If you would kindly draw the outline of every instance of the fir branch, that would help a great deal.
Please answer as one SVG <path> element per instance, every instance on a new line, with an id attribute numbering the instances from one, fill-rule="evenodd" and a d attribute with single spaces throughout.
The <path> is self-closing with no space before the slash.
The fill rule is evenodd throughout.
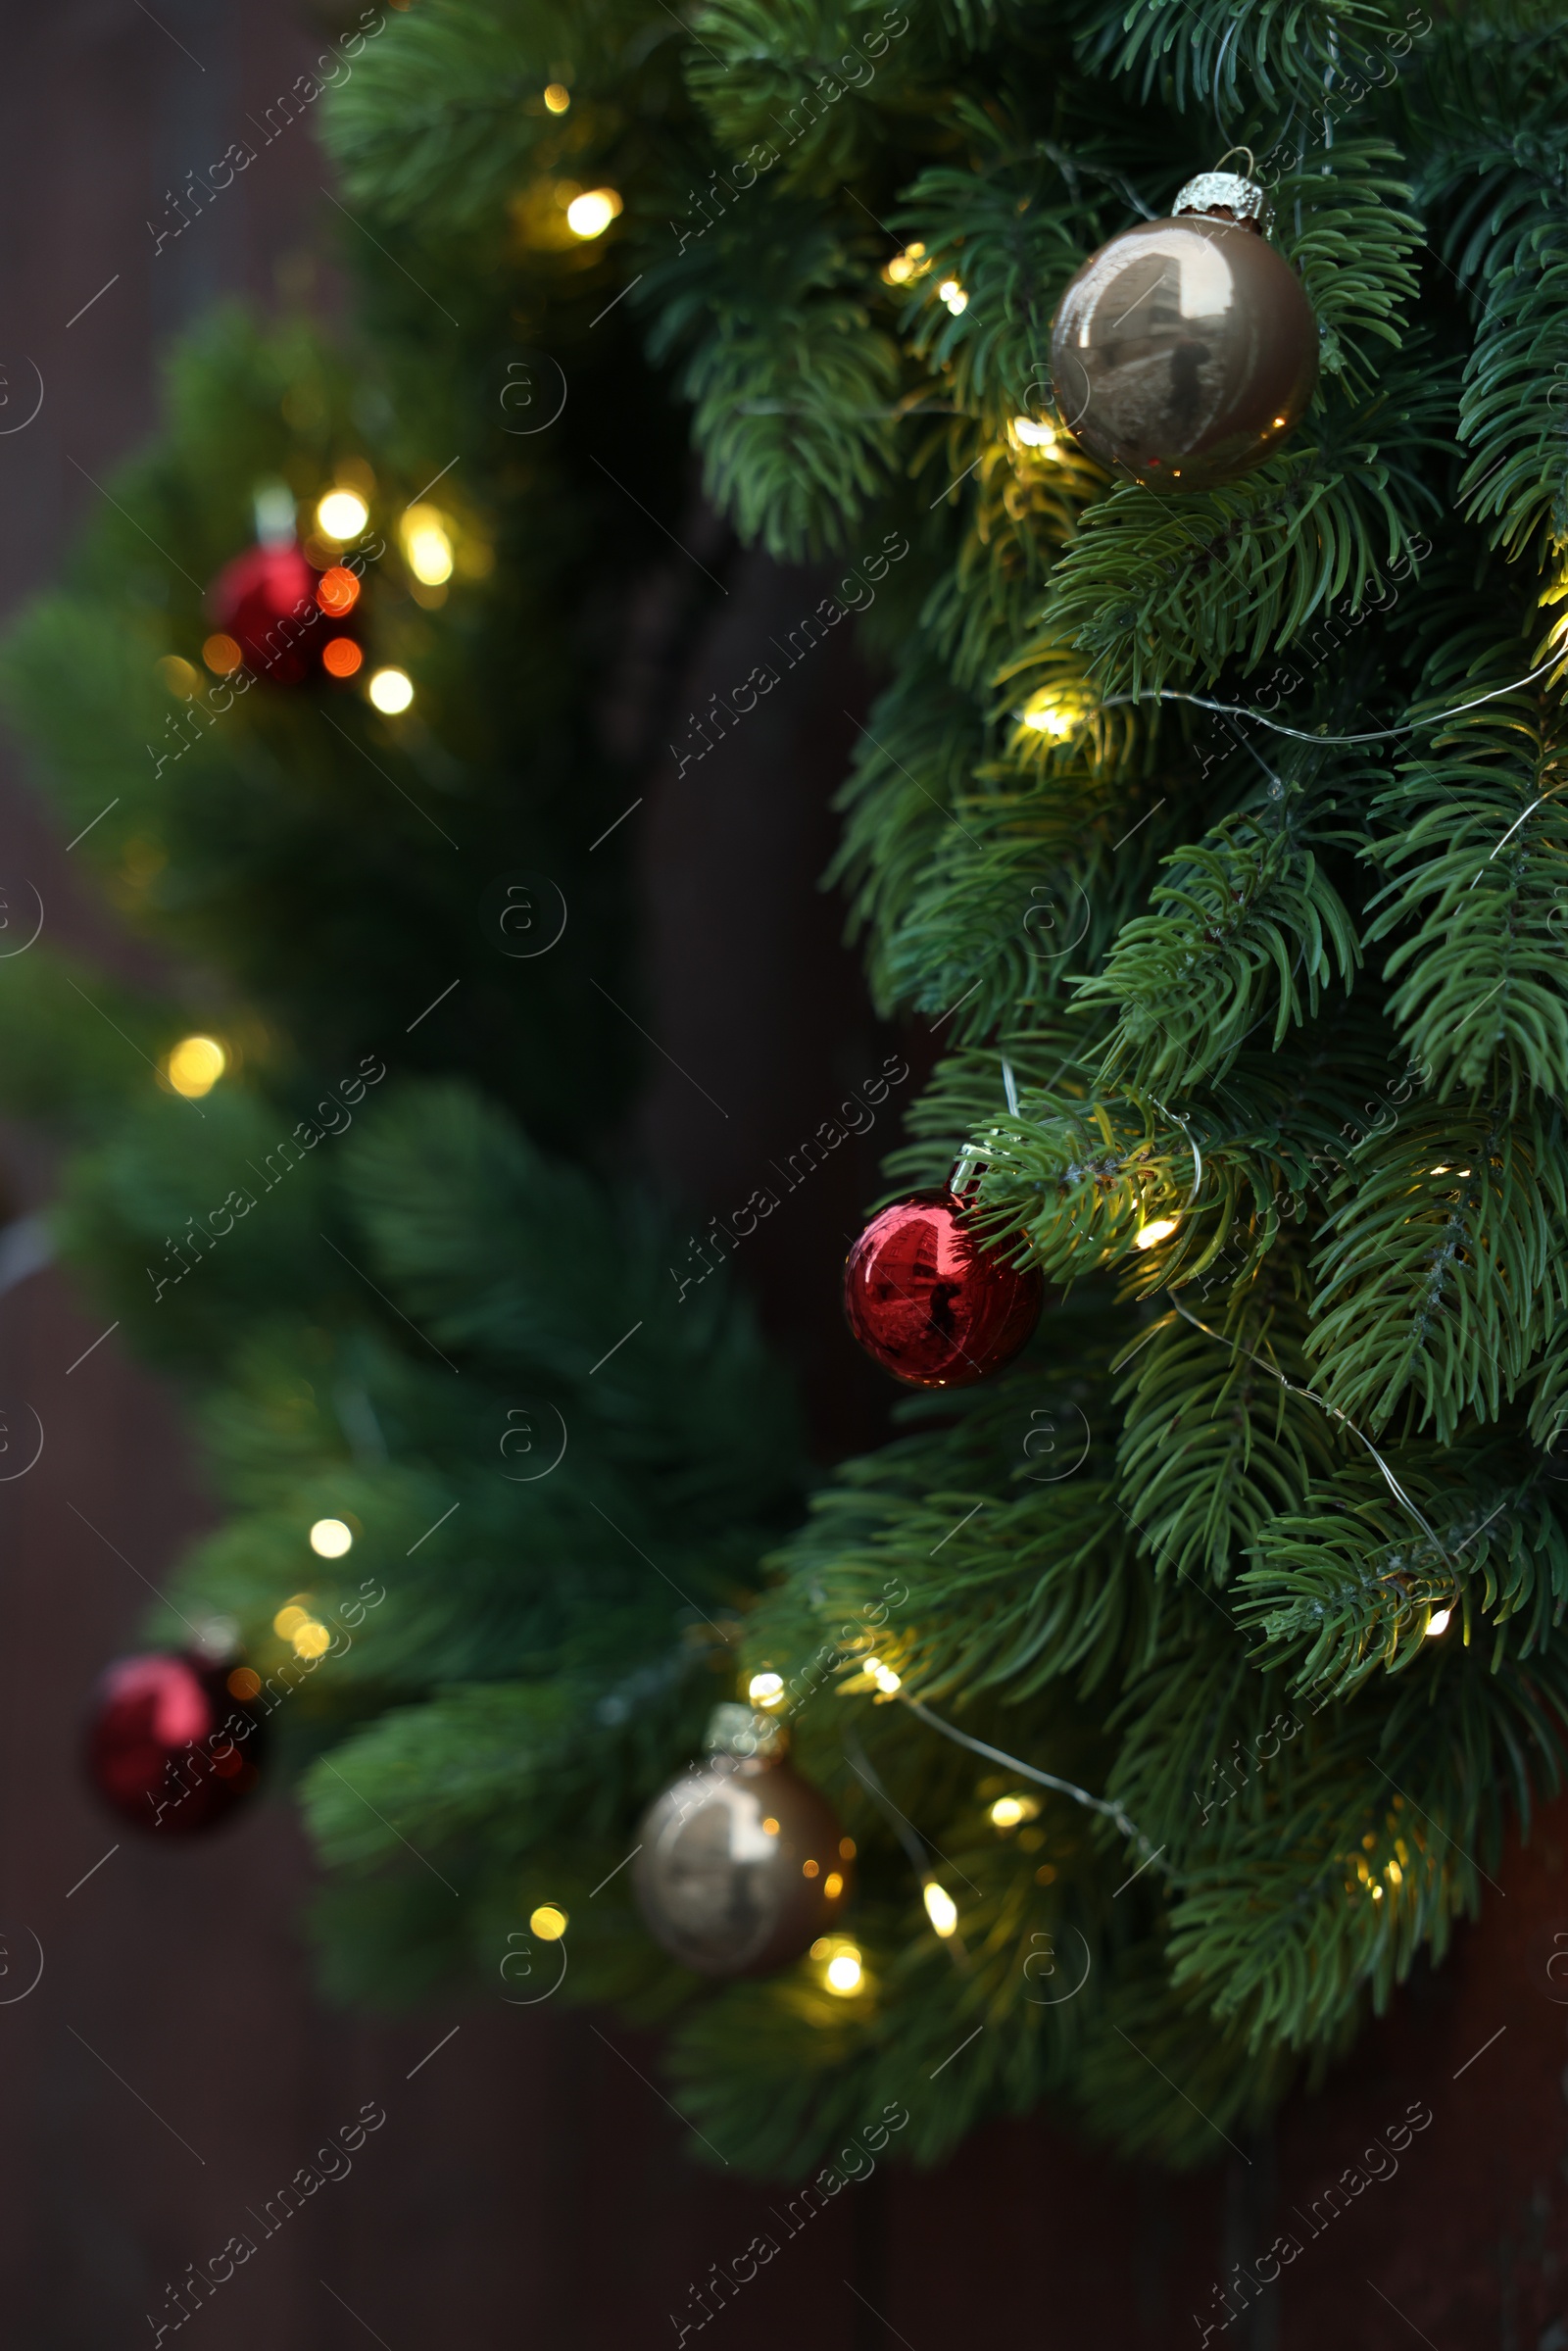
<path id="1" fill-rule="evenodd" d="M 1079 1003 L 1116 1006 L 1119 1015 L 1105 1053 L 1104 1073 L 1140 1090 L 1185 1094 L 1198 1082 L 1223 1079 L 1251 1031 L 1272 1021 L 1272 1047 L 1278 1052 L 1289 1028 L 1316 1013 L 1323 990 L 1335 981 L 1348 990 L 1362 956 L 1351 916 L 1311 846 L 1312 836 L 1275 784 L 1262 811 L 1225 820 L 1199 845 L 1166 857 L 1167 876 L 1152 893 L 1155 910 L 1124 924 L 1102 971 L 1079 985 Z"/>
<path id="2" fill-rule="evenodd" d="M 1274 1253 L 1228 1304 L 1218 1327 L 1225 1346 L 1173 1313 L 1128 1349 L 1119 1396 L 1124 1413 L 1119 1444 L 1123 1501 L 1157 1573 L 1192 1574 L 1222 1585 L 1276 1515 L 1298 1507 L 1313 1474 L 1326 1474 L 1339 1450 L 1333 1426 L 1305 1391 L 1305 1314 Z"/>
<path id="3" fill-rule="evenodd" d="M 1501 1107 L 1459 1108 L 1419 1103 L 1395 1127 L 1364 1142 L 1334 1188 L 1335 1206 L 1319 1253 L 1315 1328 L 1307 1350 L 1322 1363 L 1318 1382 L 1331 1404 L 1376 1429 L 1402 1404 L 1443 1439 L 1452 1436 L 1466 1412 L 1490 1420 L 1515 1393 L 1568 1300 L 1568 1283 L 1558 1240 L 1568 1208 L 1558 1115 L 1531 1106 L 1511 1121 Z"/>

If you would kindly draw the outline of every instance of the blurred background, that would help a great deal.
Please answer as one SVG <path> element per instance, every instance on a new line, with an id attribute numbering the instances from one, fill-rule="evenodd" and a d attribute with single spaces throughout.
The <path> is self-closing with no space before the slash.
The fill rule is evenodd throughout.
<path id="1" fill-rule="evenodd" d="M 160 2339 L 169 2286 L 220 2250 L 368 2102 L 386 2122 L 192 2326 L 243 2351 L 349 2346 L 675 2344 L 692 2325 L 691 2289 L 773 2222 L 768 2191 L 724 2179 L 662 2097 L 656 2047 L 588 2015 L 492 2001 L 373 2025 L 326 2008 L 314 1993 L 297 1923 L 312 1865 L 288 1804 L 270 1800 L 224 1837 L 172 1853 L 122 1842 L 84 1790 L 79 1724 L 94 1677 L 125 1645 L 179 1546 L 213 1516 L 175 1396 L 123 1355 L 104 1314 L 40 1257 L 51 1158 L 34 1134 L 0 1132 L 0 1402 L 14 1428 L 37 1414 L 45 1451 L 26 1479 L 0 1485 L 0 1554 L 9 1668 L 0 1708 L 0 2327 L 17 2351 L 95 2351 Z M 1189 2182 L 1112 2164 L 1035 2119 L 988 2129 L 937 2176 L 880 2171 L 841 2198 L 711 2325 L 713 2342 L 940 2351 L 963 2334 L 1112 2348 L 1227 2339 L 1250 2345 L 1568 2347 L 1568 2288 L 1551 2249 L 1568 2185 L 1568 2013 L 1566 1813 L 1559 1808 L 1513 1856 L 1486 1920 L 1279 2130 Z M 306 304 L 329 323 L 342 299 L 333 257 L 346 228 L 307 116 L 237 182 L 203 232 L 155 261 L 152 232 L 192 154 L 215 154 L 310 62 L 316 27 L 280 0 L 60 0 L 47 12 L 6 7 L 1 156 L 11 231 L 0 259 L 0 603 L 6 615 L 52 579 L 117 464 L 153 430 L 163 349 L 221 298 Z M 925 1042 L 879 1034 L 819 878 L 834 842 L 829 805 L 866 687 L 836 638 L 802 693 L 682 781 L 671 760 L 649 777 L 637 854 L 660 1039 L 730 1112 L 715 1122 L 670 1064 L 653 1061 L 631 1145 L 647 1170 L 707 1211 L 893 1041 L 920 1064 Z M 795 1217 L 762 1229 L 751 1270 L 771 1331 L 803 1380 L 819 1456 L 837 1457 L 882 1434 L 882 1384 L 841 1331 L 830 1267 L 878 1188 L 879 1141 L 838 1157 Z M 12 910 L 41 899 L 52 938 L 131 978 L 152 966 L 86 885 L 9 745 L 0 765 L 0 882 Z M 1267 2302 L 1227 2322 L 1221 2286 L 1412 2105 L 1431 2113 L 1393 2176 L 1334 2221 L 1332 2243 Z M 726 667 L 725 633 L 803 609 L 803 582 L 755 558 L 697 659 L 691 705 Z M 1400 2316 L 1441 2259 L 1447 2317 L 1434 2338 Z"/>

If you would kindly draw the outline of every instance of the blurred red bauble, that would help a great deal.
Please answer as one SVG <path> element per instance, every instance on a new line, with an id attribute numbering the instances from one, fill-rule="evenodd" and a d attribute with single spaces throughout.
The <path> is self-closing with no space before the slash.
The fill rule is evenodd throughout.
<path id="1" fill-rule="evenodd" d="M 247 1695 L 261 1687 L 254 1673 L 186 1653 L 152 1653 L 122 1659 L 109 1667 L 97 1685 L 87 1736 L 86 1768 L 99 1796 L 129 1824 L 165 1836 L 184 1836 L 214 1828 L 247 1800 L 259 1781 L 259 1749 L 265 1737 L 264 1716 Z"/>
<path id="2" fill-rule="evenodd" d="M 939 1388 L 968 1385 L 1003 1367 L 1024 1346 L 1036 1327 L 1043 1304 L 1044 1283 L 1038 1267 L 1013 1267 L 1001 1254 L 983 1249 L 965 1219 L 962 1202 L 950 1191 L 934 1191 L 889 1206 L 872 1221 L 851 1249 L 845 1272 L 845 1308 L 852 1333 L 871 1356 L 895 1377 L 911 1385 Z"/>
<path id="3" fill-rule="evenodd" d="M 319 573 L 297 545 L 254 547 L 225 566 L 209 591 L 208 610 L 216 628 L 234 643 L 247 666 L 271 683 L 295 687 L 322 674 L 352 674 L 340 662 L 322 663 L 325 647 L 352 642 L 352 630 L 344 626 L 359 598 L 360 580 L 341 564 Z"/>

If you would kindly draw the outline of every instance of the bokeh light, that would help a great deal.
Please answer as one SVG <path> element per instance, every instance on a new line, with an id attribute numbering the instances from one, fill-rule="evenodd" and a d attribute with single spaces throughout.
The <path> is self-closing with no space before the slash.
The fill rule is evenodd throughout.
<path id="1" fill-rule="evenodd" d="M 333 565 L 325 571 L 317 586 L 316 601 L 319 609 L 332 617 L 341 617 L 353 609 L 361 593 L 360 581 L 352 569 L 344 565 Z"/>
<path id="2" fill-rule="evenodd" d="M 623 209 L 620 195 L 614 189 L 601 188 L 583 193 L 572 200 L 566 210 L 567 225 L 580 239 L 589 240 L 601 235 Z"/>
<path id="3" fill-rule="evenodd" d="M 368 696 L 373 706 L 384 714 L 398 714 L 408 710 L 414 699 L 414 686 L 407 673 L 397 667 L 387 667 L 374 672 L 368 683 Z"/>
<path id="4" fill-rule="evenodd" d="M 362 665 L 364 658 L 362 648 L 351 638 L 340 636 L 329 639 L 323 647 L 321 657 L 323 666 L 330 676 L 345 678 L 355 675 Z"/>
<path id="5" fill-rule="evenodd" d="M 311 1528 L 309 1539 L 312 1549 L 322 1558 L 337 1558 L 347 1553 L 353 1543 L 353 1532 L 343 1520 L 333 1517 L 317 1520 Z"/>
<path id="6" fill-rule="evenodd" d="M 203 1034 L 186 1038 L 174 1047 L 168 1057 L 166 1071 L 170 1085 L 179 1096 L 192 1101 L 206 1097 L 228 1065 L 224 1048 L 216 1040 Z"/>
<path id="7" fill-rule="evenodd" d="M 445 519 L 437 509 L 416 503 L 406 511 L 398 526 L 408 565 L 419 583 L 428 586 L 440 586 L 450 579 L 454 565 L 452 541 Z"/>
<path id="8" fill-rule="evenodd" d="M 828 1961 L 825 1971 L 825 1981 L 828 1988 L 840 1996 L 851 1996 L 860 1988 L 863 1977 L 860 1953 L 852 1945 L 840 1947 Z"/>
<path id="9" fill-rule="evenodd" d="M 355 491 L 339 487 L 322 496 L 316 511 L 317 524 L 324 536 L 342 543 L 357 539 L 369 519 L 367 502 Z"/>

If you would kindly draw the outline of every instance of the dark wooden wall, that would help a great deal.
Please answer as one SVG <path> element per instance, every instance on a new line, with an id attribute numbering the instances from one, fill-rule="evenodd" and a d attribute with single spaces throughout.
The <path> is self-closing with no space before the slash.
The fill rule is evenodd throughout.
<path id="1" fill-rule="evenodd" d="M 93 1304 L 51 1269 L 0 1296 L 0 1404 L 46 1439 L 35 1468 L 0 1488 L 0 2340 L 17 2351 L 99 2351 L 154 2341 L 168 2284 L 244 2230 L 261 2246 L 186 2337 L 244 2351 L 605 2346 L 674 2344 L 692 2286 L 766 2229 L 774 2196 L 695 2167 L 656 2082 L 657 2052 L 586 2016 L 486 2002 L 391 2026 L 345 2020 L 314 1998 L 294 1924 L 311 1866 L 289 1812 L 275 1803 L 209 1849 L 172 1854 L 121 1843 L 80 1788 L 74 1748 L 86 1690 L 209 1507 L 174 1397 L 127 1359 Z M 1200 2341 L 1228 2270 L 1293 2229 L 1305 2248 L 1273 2294 L 1225 2331 L 1253 2350 L 1433 2345 L 1436 2351 L 1565 2351 L 1568 2014 L 1546 1968 L 1568 1918 L 1562 1807 L 1506 1865 L 1483 1928 L 1272 2134 L 1185 2184 L 1109 2163 L 1036 2121 L 990 2129 L 934 2178 L 881 2171 L 809 2225 L 714 2323 L 709 2341 L 754 2351 L 939 2351 L 974 2339 L 1138 2351 Z M 0 166 L 9 234 L 0 253 L 0 608 L 47 581 L 109 467 L 152 426 L 161 343 L 219 294 L 326 285 L 333 228 L 308 122 L 294 126 L 180 242 L 155 258 L 145 220 L 294 77 L 313 46 L 291 13 L 261 0 L 62 0 L 32 11 L 3 0 Z M 844 648 L 827 646 L 730 745 L 678 779 L 666 767 L 639 817 L 659 1041 L 730 1114 L 722 1120 L 664 1063 L 654 1067 L 641 1131 L 650 1163 L 709 1208 L 727 1209 L 884 1050 L 816 882 L 833 834 L 826 808 L 862 688 Z M 881 1133 L 858 1164 L 838 1164 L 758 1242 L 753 1274 L 830 1449 L 874 1432 L 881 1399 L 836 1324 L 834 1259 L 873 1184 Z M 77 875 L 13 754 L 0 773 L 0 878 L 14 902 L 36 885 L 52 935 L 112 961 L 139 956 Z M 751 639 L 797 618 L 802 582 L 753 566 L 693 680 L 695 702 L 745 671 Z M 386 2113 L 352 2169 L 270 2239 L 249 2220 L 368 2100 Z M 1296 2217 L 1414 2101 L 1434 2118 L 1398 2162 L 1315 2239 Z M 15 1210 L 48 1199 L 49 1156 L 36 1137 L 8 1132 L 0 1155 Z M 20 431 L 37 378 L 44 405 Z"/>

